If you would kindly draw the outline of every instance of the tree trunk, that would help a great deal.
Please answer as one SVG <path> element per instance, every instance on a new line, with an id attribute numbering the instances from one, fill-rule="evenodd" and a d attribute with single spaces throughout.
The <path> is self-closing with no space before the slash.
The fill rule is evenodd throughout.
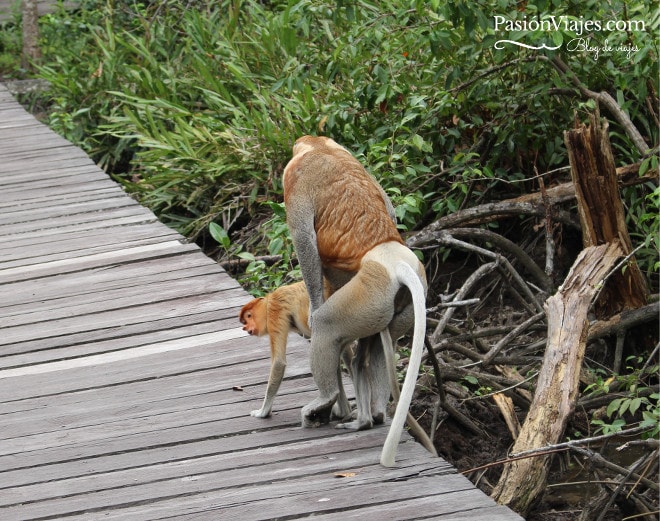
<path id="1" fill-rule="evenodd" d="M 22 63 L 22 68 L 27 70 L 32 69 L 32 65 L 40 58 L 39 39 L 37 0 L 23 0 L 22 5 L 22 32 L 23 40 Z"/>
<path id="2" fill-rule="evenodd" d="M 526 419 L 513 448 L 514 453 L 557 443 L 563 434 L 567 420 L 573 411 L 578 395 L 579 377 L 585 350 L 588 327 L 587 313 L 606 276 L 623 253 L 617 242 L 589 247 L 580 253 L 559 291 L 547 300 L 545 305 L 548 318 L 548 343 L 538 379 L 536 391 Z M 498 503 L 507 505 L 524 516 L 545 487 L 548 469 L 548 455 L 517 460 L 506 464 L 492 496 Z"/>
<path id="3" fill-rule="evenodd" d="M 583 245 L 587 247 L 618 241 L 625 257 L 634 250 L 626 227 L 624 208 L 619 194 L 617 175 L 608 134 L 608 124 L 606 120 L 598 121 L 598 115 L 591 114 L 589 127 L 582 124 L 575 129 L 565 132 L 564 137 L 571 167 L 571 175 L 575 189 L 583 237 Z M 648 297 L 648 290 L 645 279 L 638 267 L 634 257 L 630 257 L 626 269 L 614 274 L 604 289 L 595 306 L 596 315 L 600 318 L 606 318 L 625 309 L 634 309 L 646 304 Z"/>

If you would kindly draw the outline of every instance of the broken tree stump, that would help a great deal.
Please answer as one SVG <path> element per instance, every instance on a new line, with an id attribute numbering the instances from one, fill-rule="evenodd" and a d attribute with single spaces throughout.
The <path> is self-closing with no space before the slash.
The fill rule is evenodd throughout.
<path id="1" fill-rule="evenodd" d="M 585 351 L 588 328 L 587 314 L 593 300 L 603 286 L 606 277 L 623 252 L 617 241 L 607 244 L 587 248 L 580 253 L 563 284 L 555 295 L 547 299 L 545 306 L 548 319 L 548 342 L 543 362 L 539 373 L 536 390 L 529 412 L 512 450 L 516 453 L 557 443 L 563 434 L 567 420 L 573 412 L 578 397 L 580 372 Z M 491 496 L 499 503 L 506 505 L 524 516 L 546 485 L 549 454 L 507 462 L 504 466 L 502 474 Z"/>
<path id="2" fill-rule="evenodd" d="M 596 113 L 591 115 L 588 127 L 582 124 L 564 134 L 578 206 L 584 247 L 599 245 L 615 241 L 619 242 L 624 256 L 630 256 L 625 270 L 620 270 L 611 277 L 595 305 L 595 312 L 598 318 L 606 318 L 625 309 L 634 309 L 647 304 L 649 292 L 646 281 L 632 254 L 633 249 L 625 221 L 624 207 L 619 192 L 617 174 L 608 134 L 608 123 Z"/>

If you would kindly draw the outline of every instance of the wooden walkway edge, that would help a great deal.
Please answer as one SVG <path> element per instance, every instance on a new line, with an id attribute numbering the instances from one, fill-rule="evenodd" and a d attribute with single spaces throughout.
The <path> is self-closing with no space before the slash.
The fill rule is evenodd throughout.
<path id="1" fill-rule="evenodd" d="M 386 469 L 377 463 L 387 428 L 351 433 L 327 427 L 300 429 L 300 409 L 314 394 L 304 340 L 291 338 L 287 373 L 271 419 L 262 420 L 248 415 L 261 404 L 269 370 L 268 340 L 249 337 L 240 329 L 236 313 L 250 296 L 216 264 L 129 197 L 80 150 L 33 119 L 0 84 L 0 516 L 2 520 L 178 519 L 243 521 L 310 517 L 341 520 L 375 518 L 382 520 L 429 519 L 507 521 L 522 518 L 495 503 L 440 458 L 433 458 L 407 435 L 400 444 L 395 469 Z"/>

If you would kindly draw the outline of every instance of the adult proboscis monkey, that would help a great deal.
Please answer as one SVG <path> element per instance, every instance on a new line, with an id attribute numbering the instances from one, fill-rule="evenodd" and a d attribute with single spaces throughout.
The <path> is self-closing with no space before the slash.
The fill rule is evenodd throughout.
<path id="1" fill-rule="evenodd" d="M 413 393 L 421 359 L 426 322 L 425 311 L 426 278 L 423 266 L 412 251 L 404 245 L 393 219 L 393 208 L 383 189 L 348 151 L 329 138 L 305 136 L 297 140 L 293 148 L 293 156 L 284 171 L 283 181 L 287 220 L 310 300 L 312 334 L 310 358 L 311 370 L 320 395 L 302 409 L 302 420 L 305 427 L 329 422 L 330 412 L 339 394 L 336 377 L 342 346 L 359 338 L 352 370 L 356 393 L 357 419 L 337 427 L 360 430 L 385 421 L 385 408 L 390 396 L 390 381 L 386 364 L 386 356 L 379 332 L 388 330 L 394 340 L 406 332 L 414 322 L 413 344 L 408 369 L 397 408 L 381 456 L 381 464 L 391 467 Z M 323 284 L 324 275 L 336 290 L 324 303 Z"/>

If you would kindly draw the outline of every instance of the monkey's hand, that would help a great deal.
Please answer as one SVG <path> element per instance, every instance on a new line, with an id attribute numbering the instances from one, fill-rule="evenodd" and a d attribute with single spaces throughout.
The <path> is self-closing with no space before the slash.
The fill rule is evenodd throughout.
<path id="1" fill-rule="evenodd" d="M 271 416 L 271 411 L 263 408 L 260 409 L 251 411 L 250 414 L 253 417 L 262 418 L 266 418 Z"/>

